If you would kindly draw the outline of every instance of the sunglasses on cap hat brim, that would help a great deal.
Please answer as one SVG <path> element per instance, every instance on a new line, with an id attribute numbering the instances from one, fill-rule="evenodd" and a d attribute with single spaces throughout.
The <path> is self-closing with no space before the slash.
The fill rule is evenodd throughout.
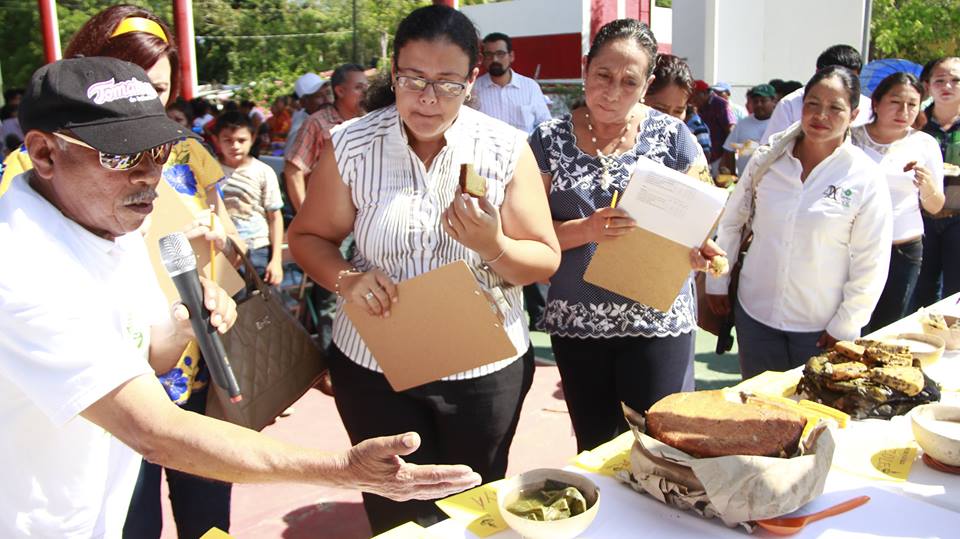
<path id="1" fill-rule="evenodd" d="M 143 151 L 130 154 L 116 154 L 104 152 L 80 140 L 60 132 L 53 132 L 55 136 L 71 144 L 87 148 L 98 152 L 100 165 L 106 169 L 116 171 L 123 171 L 135 168 L 142 160 L 144 155 L 149 154 L 157 165 L 164 165 L 168 159 L 172 148 L 175 142 L 169 142 Z"/>

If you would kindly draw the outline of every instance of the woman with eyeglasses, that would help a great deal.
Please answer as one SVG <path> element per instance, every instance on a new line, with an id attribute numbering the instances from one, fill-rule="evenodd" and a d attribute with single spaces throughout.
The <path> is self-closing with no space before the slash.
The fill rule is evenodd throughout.
<path id="1" fill-rule="evenodd" d="M 173 34 L 163 21 L 147 10 L 129 5 L 116 5 L 97 13 L 80 28 L 67 47 L 65 57 L 88 56 L 108 56 L 134 63 L 143 68 L 164 105 L 176 100 L 179 89 L 179 57 Z M 194 213 L 194 221 L 180 223 L 189 238 L 204 236 L 229 257 L 234 249 L 244 249 L 245 243 L 240 239 L 217 190 L 217 184 L 223 177 L 223 172 L 215 158 L 197 140 L 187 139 L 174 145 L 168 145 L 132 156 L 100 155 L 101 166 L 121 170 L 136 167 L 141 159 L 149 158 L 164 164 L 162 177 L 181 200 Z M 171 469 L 165 469 L 171 503 L 179 537 L 199 537 L 215 526 L 225 531 L 229 529 L 231 484 L 203 479 Z M 170 399 L 185 409 L 203 414 L 206 407 L 208 373 L 195 343 L 190 343 L 175 365 L 153 365 Z M 142 539 L 159 538 L 163 526 L 160 497 L 161 466 L 143 460 L 124 529 L 124 537 Z M 215 230 L 209 230 L 209 206 L 215 206 Z M 61 139 L 73 143 L 81 143 L 68 135 L 58 134 Z M 151 226 L 149 217 L 143 227 Z"/>
<path id="2" fill-rule="evenodd" d="M 550 277 L 560 260 L 546 200 L 525 134 L 463 105 L 478 74 L 478 34 L 470 19 L 455 9 L 433 5 L 414 10 L 400 24 L 395 34 L 390 84 L 374 85 L 368 98 L 367 115 L 337 127 L 312 174 L 304 204 L 290 228 L 289 241 L 296 260 L 315 281 L 339 295 L 329 364 L 338 410 L 352 441 L 380 434 L 415 431 L 421 435 L 422 447 L 408 458 L 414 462 L 455 462 L 469 465 L 488 482 L 504 477 L 509 449 L 518 421 L 522 402 L 533 380 L 533 355 L 523 314 L 521 286 Z M 401 392 L 392 390 L 373 357 L 342 309 L 346 302 L 361 306 L 371 315 L 388 317 L 394 304 L 405 301 L 395 284 L 458 260 L 465 260 L 483 288 L 501 290 L 509 303 L 504 325 L 518 355 Z M 374 536 L 412 519 L 425 526 L 444 518 L 431 501 L 394 502 L 364 493 L 364 503 Z M 487 179 L 487 196 L 475 200 L 459 191 L 459 170 L 467 162 Z M 342 257 L 338 246 L 350 232 L 354 234 L 357 252 L 349 262 Z M 434 338 L 429 327 L 420 335 L 396 335 L 400 338 Z"/>

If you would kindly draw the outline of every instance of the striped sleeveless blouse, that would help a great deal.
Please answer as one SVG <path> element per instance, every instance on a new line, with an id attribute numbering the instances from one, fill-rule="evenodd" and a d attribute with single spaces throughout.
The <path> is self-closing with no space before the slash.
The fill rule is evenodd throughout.
<path id="1" fill-rule="evenodd" d="M 389 106 L 342 124 L 333 130 L 331 140 L 341 178 L 351 190 L 352 201 L 357 210 L 354 228 L 356 253 L 350 262 L 361 272 L 379 268 L 397 283 L 458 260 L 464 260 L 482 285 L 489 289 L 500 286 L 510 306 L 504 326 L 517 351 L 517 356 L 447 377 L 442 380 L 460 380 L 478 377 L 500 370 L 516 360 L 529 347 L 529 334 L 523 316 L 521 287 L 510 285 L 491 269 L 486 269 L 478 254 L 459 243 L 443 231 L 440 219 L 442 213 L 451 203 L 458 189 L 460 164 L 472 162 L 480 175 L 488 179 L 488 199 L 498 208 L 503 204 L 506 188 L 514 173 L 521 150 L 527 143 L 524 133 L 468 107 L 461 107 L 458 117 L 444 135 L 446 144 L 427 169 L 410 147 L 396 107 Z M 343 310 L 343 301 L 340 297 L 333 326 L 333 342 L 356 364 L 378 372 L 383 372 Z M 397 338 L 432 338 L 431 327 L 423 327 L 421 335 L 404 335 Z"/>

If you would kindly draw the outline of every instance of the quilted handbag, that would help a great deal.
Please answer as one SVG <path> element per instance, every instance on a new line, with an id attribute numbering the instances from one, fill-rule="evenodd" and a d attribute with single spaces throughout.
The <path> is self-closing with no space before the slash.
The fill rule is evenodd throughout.
<path id="1" fill-rule="evenodd" d="M 296 318 L 289 313 L 271 288 L 264 283 L 244 254 L 243 261 L 246 268 L 247 290 L 251 292 L 238 303 L 238 315 L 236 323 L 223 337 L 224 345 L 243 397 L 239 403 L 231 403 L 227 392 L 212 382 L 207 401 L 206 415 L 258 431 L 272 423 L 279 414 L 303 396 L 320 378 L 325 369 L 325 359 L 322 350 Z"/>

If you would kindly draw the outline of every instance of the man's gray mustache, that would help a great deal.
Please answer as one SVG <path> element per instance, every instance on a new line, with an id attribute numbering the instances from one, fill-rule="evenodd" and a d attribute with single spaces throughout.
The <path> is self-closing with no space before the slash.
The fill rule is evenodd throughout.
<path id="1" fill-rule="evenodd" d="M 134 194 L 128 197 L 124 201 L 124 205 L 143 204 L 150 203 L 158 197 L 157 192 L 153 189 L 149 189 Z"/>

